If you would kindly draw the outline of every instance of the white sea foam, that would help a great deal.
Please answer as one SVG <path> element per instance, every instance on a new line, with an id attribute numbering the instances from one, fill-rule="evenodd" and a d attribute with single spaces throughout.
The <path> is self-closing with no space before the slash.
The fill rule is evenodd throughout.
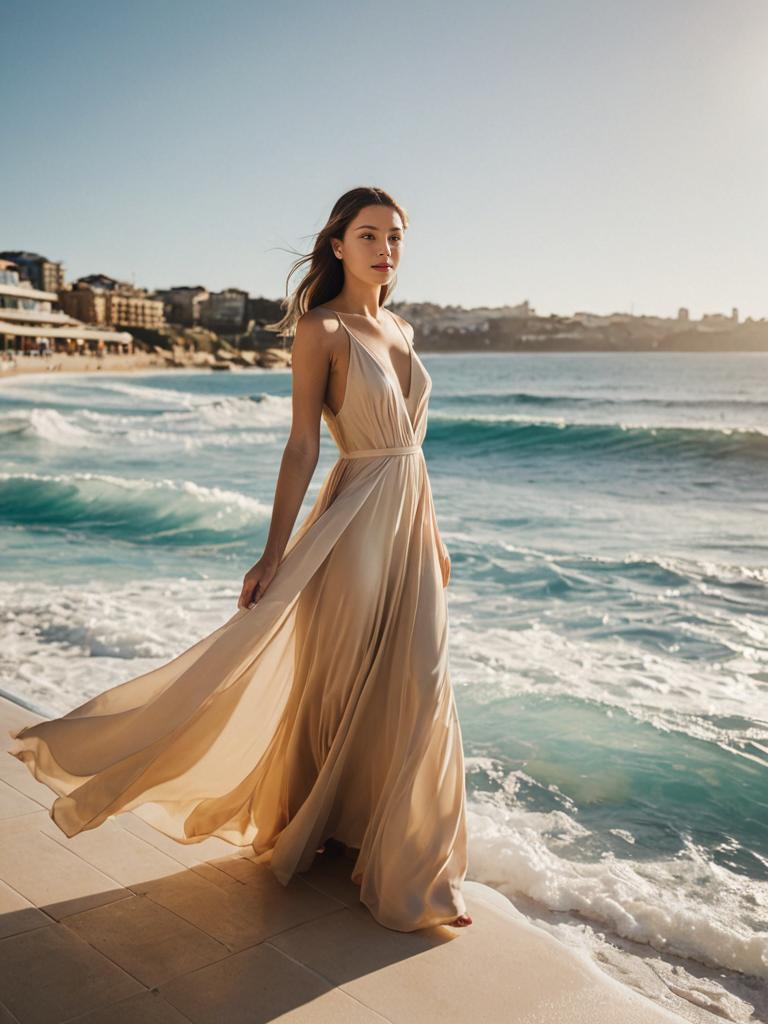
<path id="1" fill-rule="evenodd" d="M 292 412 L 292 401 L 290 396 L 280 396 L 265 394 L 257 401 L 248 398 L 238 397 L 226 398 L 198 407 L 198 414 L 213 429 L 229 428 L 286 426 L 290 424 Z"/>
<path id="2" fill-rule="evenodd" d="M 167 661 L 222 624 L 236 609 L 238 581 L 229 582 L 181 578 L 170 580 L 133 581 L 125 584 L 106 583 L 87 587 L 58 585 L 54 588 L 36 579 L 15 583 L 0 582 L 0 629 L 4 638 L 0 650 L 0 687 L 35 704 L 47 714 L 60 716 L 94 695 Z"/>
<path id="3" fill-rule="evenodd" d="M 31 409 L 16 409 L 7 413 L 0 414 L 0 437 L 5 438 L 6 443 L 15 435 L 42 440 L 46 442 L 66 447 L 75 447 L 94 446 L 98 444 L 98 439 L 88 431 L 55 409 L 35 407 Z"/>
<path id="4" fill-rule="evenodd" d="M 292 415 L 291 398 L 283 396 L 264 395 L 258 402 L 246 397 L 228 397 L 200 402 L 182 402 L 181 406 L 145 414 L 86 409 L 59 410 L 41 407 L 21 408 L 0 415 L 0 435 L 29 437 L 59 446 L 96 448 L 111 445 L 116 437 L 123 443 L 139 446 L 145 445 L 170 446 L 193 450 L 205 447 L 227 447 L 278 442 L 285 437 Z"/>
<path id="5" fill-rule="evenodd" d="M 693 842 L 678 857 L 642 859 L 622 859 L 607 851 L 597 863 L 572 860 L 563 854 L 570 838 L 584 831 L 561 812 L 545 814 L 496 805 L 492 801 L 470 799 L 467 806 L 470 835 L 470 865 L 467 877 L 494 887 L 515 902 L 522 896 L 542 908 L 540 923 L 565 941 L 588 948 L 595 954 L 616 936 L 650 947 L 667 957 L 680 956 L 709 967 L 710 1006 L 719 1005 L 725 1019 L 742 1020 L 735 997 L 730 1013 L 724 1012 L 733 993 L 720 986 L 718 967 L 768 980 L 768 887 L 748 881 L 711 861 Z M 677 975 L 677 995 L 697 1003 L 695 978 L 688 985 Z M 741 998 L 749 1000 L 750 987 L 746 985 Z"/>
<path id="6" fill-rule="evenodd" d="M 190 408 L 200 404 L 208 399 L 190 392 L 174 389 L 143 385 L 136 383 L 113 378 L 101 382 L 98 398 L 107 392 L 127 396 L 141 404 L 154 408 L 159 404 L 164 404 L 171 407 L 181 407 Z"/>
<path id="7" fill-rule="evenodd" d="M 638 410 L 635 414 L 630 408 L 622 407 L 620 418 L 609 406 L 602 415 L 593 408 L 587 409 L 569 408 L 567 414 L 556 415 L 503 412 L 457 411 L 436 408 L 429 413 L 429 421 L 470 422 L 497 424 L 509 423 L 524 426 L 551 426 L 563 429 L 570 427 L 593 428 L 613 428 L 624 431 L 639 430 L 653 434 L 657 431 L 687 430 L 709 432 L 725 436 L 758 434 L 768 437 L 768 426 L 763 422 L 758 422 L 752 417 L 748 423 L 731 424 L 713 421 L 703 408 L 700 416 L 694 417 L 688 412 L 675 414 L 675 410 L 665 410 L 665 417 L 654 421 L 649 421 L 646 410 Z"/>
<path id="8" fill-rule="evenodd" d="M 726 674 L 706 664 L 648 652 L 617 636 L 605 641 L 574 640 L 536 621 L 527 628 L 510 630 L 500 626 L 479 627 L 470 602 L 467 606 L 454 602 L 452 614 L 452 664 L 454 681 L 468 702 L 477 704 L 523 694 L 557 697 L 573 697 L 620 709 L 636 719 L 662 730 L 672 730 L 700 740 L 720 743 L 734 751 L 734 742 L 743 739 L 743 726 L 734 731 L 717 720 L 733 715 L 749 721 L 765 707 L 764 685 L 759 676 L 732 669 Z M 755 725 L 753 740 L 768 742 L 768 721 L 763 729 Z"/>

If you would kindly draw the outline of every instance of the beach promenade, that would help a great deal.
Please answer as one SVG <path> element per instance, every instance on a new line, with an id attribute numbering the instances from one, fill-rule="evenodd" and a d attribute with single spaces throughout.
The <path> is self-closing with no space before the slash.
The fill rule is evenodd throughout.
<path id="1" fill-rule="evenodd" d="M 523 918 L 504 897 L 481 884 L 466 882 L 467 903 L 475 924 L 465 929 L 439 928 L 401 934 L 379 926 L 359 900 L 345 858 L 317 858 L 311 870 L 283 887 L 265 866 L 217 838 L 193 845 L 175 844 L 131 813 L 118 815 L 99 828 L 68 839 L 49 818 L 53 796 L 9 750 L 13 743 L 8 731 L 41 718 L 17 702 L 0 697 L 0 724 L 3 740 L 0 756 L 0 1024 L 77 1021 L 83 1024 L 225 1024 L 278 1021 L 294 1024 L 450 1024 L 478 1019 L 485 1024 L 669 1024 L 683 1020 L 618 982 Z"/>

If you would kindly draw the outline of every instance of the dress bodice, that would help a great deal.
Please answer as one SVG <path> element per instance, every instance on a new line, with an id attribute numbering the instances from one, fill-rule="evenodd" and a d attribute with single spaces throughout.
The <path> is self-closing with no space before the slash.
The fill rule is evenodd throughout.
<path id="1" fill-rule="evenodd" d="M 349 339 L 349 357 L 345 393 L 341 409 L 335 415 L 326 403 L 323 407 L 323 418 L 341 453 L 422 444 L 426 432 L 428 400 L 432 385 L 431 377 L 402 329 L 410 353 L 411 367 L 408 395 L 404 395 L 400 383 L 392 370 L 388 370 L 377 356 L 350 331 L 340 314 L 333 310 Z"/>

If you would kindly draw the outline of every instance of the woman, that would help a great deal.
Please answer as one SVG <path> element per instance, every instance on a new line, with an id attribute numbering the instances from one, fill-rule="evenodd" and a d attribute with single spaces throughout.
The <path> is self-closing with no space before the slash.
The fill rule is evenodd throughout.
<path id="1" fill-rule="evenodd" d="M 272 520 L 262 556 L 245 575 L 236 612 L 226 623 L 170 662 L 101 694 L 57 720 L 37 723 L 10 735 L 19 742 L 10 752 L 59 795 L 50 816 L 68 837 L 97 826 L 116 813 L 129 810 L 181 843 L 217 836 L 238 846 L 252 845 L 258 861 L 268 863 L 282 884 L 306 869 L 331 838 L 354 854 L 352 877 L 372 915 L 386 927 L 405 932 L 440 924 L 470 925 L 461 889 L 467 866 L 464 767 L 460 728 L 448 671 L 446 587 L 451 563 L 440 537 L 423 451 L 431 377 L 413 350 L 410 326 L 381 305 L 393 286 L 407 227 L 406 212 L 381 189 L 357 188 L 339 198 L 310 255 L 296 263 L 311 263 L 276 329 L 295 334 L 292 348 L 293 420 L 278 476 Z M 321 417 L 341 450 L 310 512 L 294 535 L 290 534 L 318 460 Z"/>

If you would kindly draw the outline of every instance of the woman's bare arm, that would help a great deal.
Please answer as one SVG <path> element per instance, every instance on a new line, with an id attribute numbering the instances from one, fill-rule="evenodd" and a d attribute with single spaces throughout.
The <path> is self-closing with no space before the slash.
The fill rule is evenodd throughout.
<path id="1" fill-rule="evenodd" d="M 320 318 L 306 314 L 298 321 L 292 347 L 292 422 L 289 437 L 283 453 L 277 480 L 271 523 L 262 556 L 245 575 L 237 607 L 245 608 L 258 601 L 268 587 L 281 560 L 318 461 L 320 442 L 320 425 L 330 366 L 330 345 Z"/>

